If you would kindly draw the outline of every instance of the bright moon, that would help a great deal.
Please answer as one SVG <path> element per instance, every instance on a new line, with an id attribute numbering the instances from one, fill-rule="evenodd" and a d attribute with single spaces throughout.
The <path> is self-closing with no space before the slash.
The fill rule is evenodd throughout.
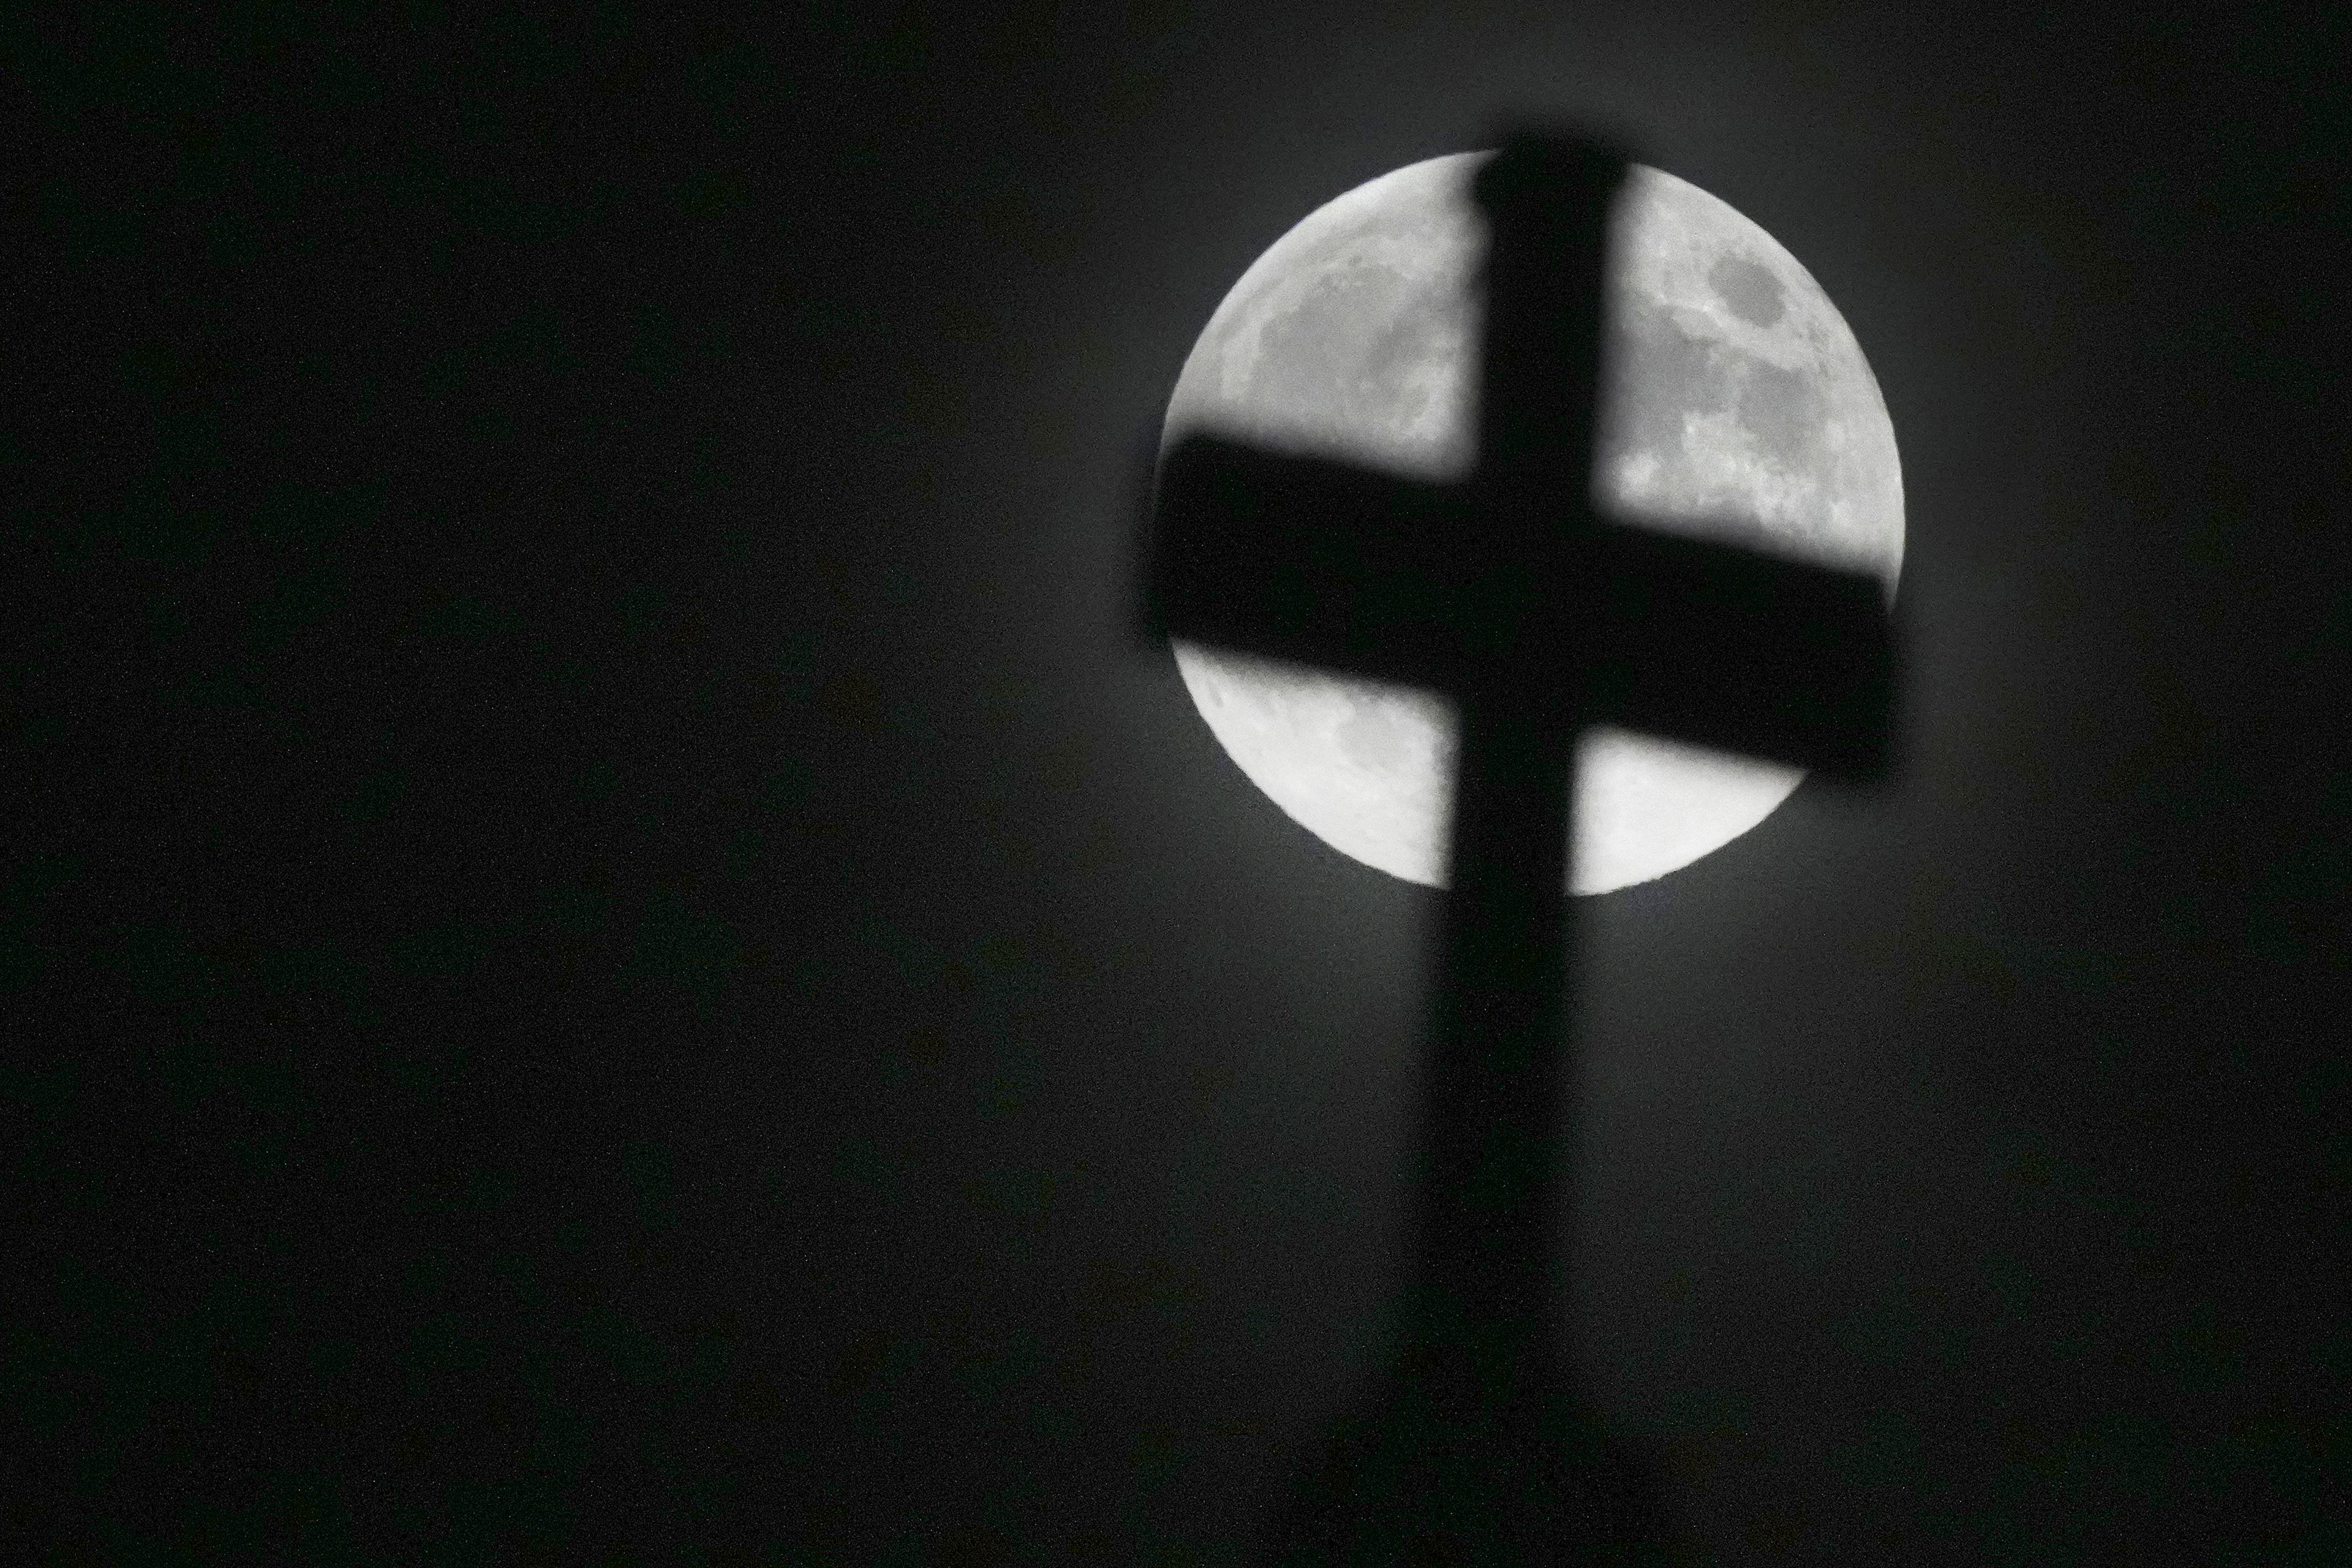
<path id="1" fill-rule="evenodd" d="M 1900 468 L 1891 424 L 1873 373 L 1845 321 L 1807 270 L 1764 230 L 1724 202 L 1672 174 L 1635 164 L 1613 221 L 1595 497 L 1613 517 L 1879 574 L 1892 597 L 1905 544 Z M 1261 256 L 1226 294 L 1187 357 L 1163 421 L 1162 448 L 1194 427 L 1432 478 L 1461 477 L 1473 460 L 1477 331 L 1475 276 L 1484 234 L 1467 184 L 1486 152 L 1419 162 L 1370 181 L 1314 210 Z M 1453 704 L 1440 696 L 1245 657 L 1178 640 L 1173 649 L 1183 679 L 1206 723 L 1244 773 L 1295 820 L 1352 858 L 1413 882 L 1443 887 L 1456 737 Z M 1570 888 L 1601 893 L 1669 874 L 1761 823 L 1798 785 L 1801 771 L 1600 728 L 1581 742 Z"/>

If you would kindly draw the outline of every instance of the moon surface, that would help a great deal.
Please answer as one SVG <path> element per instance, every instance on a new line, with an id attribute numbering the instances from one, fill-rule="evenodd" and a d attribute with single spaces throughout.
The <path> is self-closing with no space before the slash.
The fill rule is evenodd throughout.
<path id="1" fill-rule="evenodd" d="M 1893 429 L 1874 374 L 1844 320 L 1807 270 L 1763 229 L 1721 200 L 1670 174 L 1635 164 L 1614 214 L 1604 311 L 1603 398 L 1595 463 L 1595 499 L 1616 519 L 1879 574 L 1893 596 L 1905 543 L 1902 483 Z M 1485 235 L 1467 182 L 1489 153 L 1463 153 L 1400 168 L 1337 197 L 1302 219 L 1245 270 L 1211 317 L 1184 363 L 1163 420 L 1162 447 L 1195 427 L 1430 478 L 1460 478 L 1473 466 L 1478 332 L 1476 273 Z M 1444 887 L 1456 730 L 1453 703 L 1440 695 L 1245 657 L 1178 639 L 1173 654 L 1200 714 L 1243 773 L 1291 817 L 1343 854 L 1406 880 Z M 1800 770 L 1599 727 L 1580 741 L 1569 887 L 1601 893 L 1667 875 L 1762 822 L 1801 782 Z"/>

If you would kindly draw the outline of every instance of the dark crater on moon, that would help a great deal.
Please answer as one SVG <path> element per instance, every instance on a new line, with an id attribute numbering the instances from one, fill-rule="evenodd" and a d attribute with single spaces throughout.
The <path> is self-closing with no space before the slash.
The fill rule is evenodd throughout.
<path id="1" fill-rule="evenodd" d="M 1708 282 L 1735 315 L 1757 326 L 1769 327 L 1779 321 L 1786 311 L 1782 286 L 1768 268 L 1743 258 L 1727 255 L 1718 258 L 1708 272 Z"/>
<path id="2" fill-rule="evenodd" d="M 1717 346 L 1689 334 L 1661 310 L 1636 305 L 1612 346 L 1612 403 L 1618 443 L 1626 451 L 1651 453 L 1670 463 L 1682 447 L 1685 415 L 1729 408 L 1735 394 L 1732 368 Z"/>
<path id="3" fill-rule="evenodd" d="M 1739 422 L 1777 463 L 1794 473 L 1808 469 L 1822 421 L 1817 390 L 1808 376 L 1759 361 L 1752 363 L 1739 400 Z"/>
<path id="4" fill-rule="evenodd" d="M 1731 411 L 1768 459 L 1790 472 L 1805 472 L 1811 466 L 1823 418 L 1820 388 L 1805 372 L 1786 369 L 1725 343 L 1694 336 L 1662 310 L 1638 307 L 1632 310 L 1613 346 L 1614 445 L 1626 454 L 1650 454 L 1671 474 L 1685 464 L 1685 416 Z"/>

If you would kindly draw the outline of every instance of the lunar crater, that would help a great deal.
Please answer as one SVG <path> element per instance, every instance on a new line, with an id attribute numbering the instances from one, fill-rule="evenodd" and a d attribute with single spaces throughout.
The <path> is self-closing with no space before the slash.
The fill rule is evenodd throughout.
<path id="1" fill-rule="evenodd" d="M 1708 279 L 1715 291 L 1734 314 L 1755 326 L 1771 327 L 1781 320 L 1786 310 L 1781 285 L 1769 269 L 1745 257 L 1727 254 L 1717 258 L 1709 269 Z"/>

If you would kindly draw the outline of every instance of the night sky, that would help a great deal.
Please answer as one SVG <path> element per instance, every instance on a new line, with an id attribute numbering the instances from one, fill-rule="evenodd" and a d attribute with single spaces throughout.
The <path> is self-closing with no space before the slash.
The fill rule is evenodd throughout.
<path id="1" fill-rule="evenodd" d="M 11 1200 L 33 1289 L 12 1307 L 4 1540 L 210 1550 L 256 1524 L 294 1556 L 954 1563 L 1239 1563 L 1255 1516 L 1387 1342 L 1435 895 L 1352 862 L 1292 824 L 1232 766 L 1132 616 L 1131 486 L 1186 350 L 1232 280 L 1307 210 L 1391 167 L 1492 142 L 1507 111 L 1596 123 L 1755 218 L 1814 273 L 1869 355 L 1904 458 L 1908 684 L 1898 780 L 1874 795 L 1806 786 L 1760 828 L 1679 874 L 1585 903 L 1571 1286 L 1559 1324 L 1612 1425 L 1655 1453 L 1691 1537 L 1722 1563 L 2343 1560 L 2352 1550 L 2346 1382 L 2347 709 L 2340 146 L 2321 142 L 2326 27 L 2162 16 L 2111 30 L 1952 8 L 1351 3 L 1006 11 L 912 5 L 684 28 L 96 33 L 40 42 L 13 213 L 26 533 L 12 549 L 8 728 L 25 792 L 7 840 Z"/>

